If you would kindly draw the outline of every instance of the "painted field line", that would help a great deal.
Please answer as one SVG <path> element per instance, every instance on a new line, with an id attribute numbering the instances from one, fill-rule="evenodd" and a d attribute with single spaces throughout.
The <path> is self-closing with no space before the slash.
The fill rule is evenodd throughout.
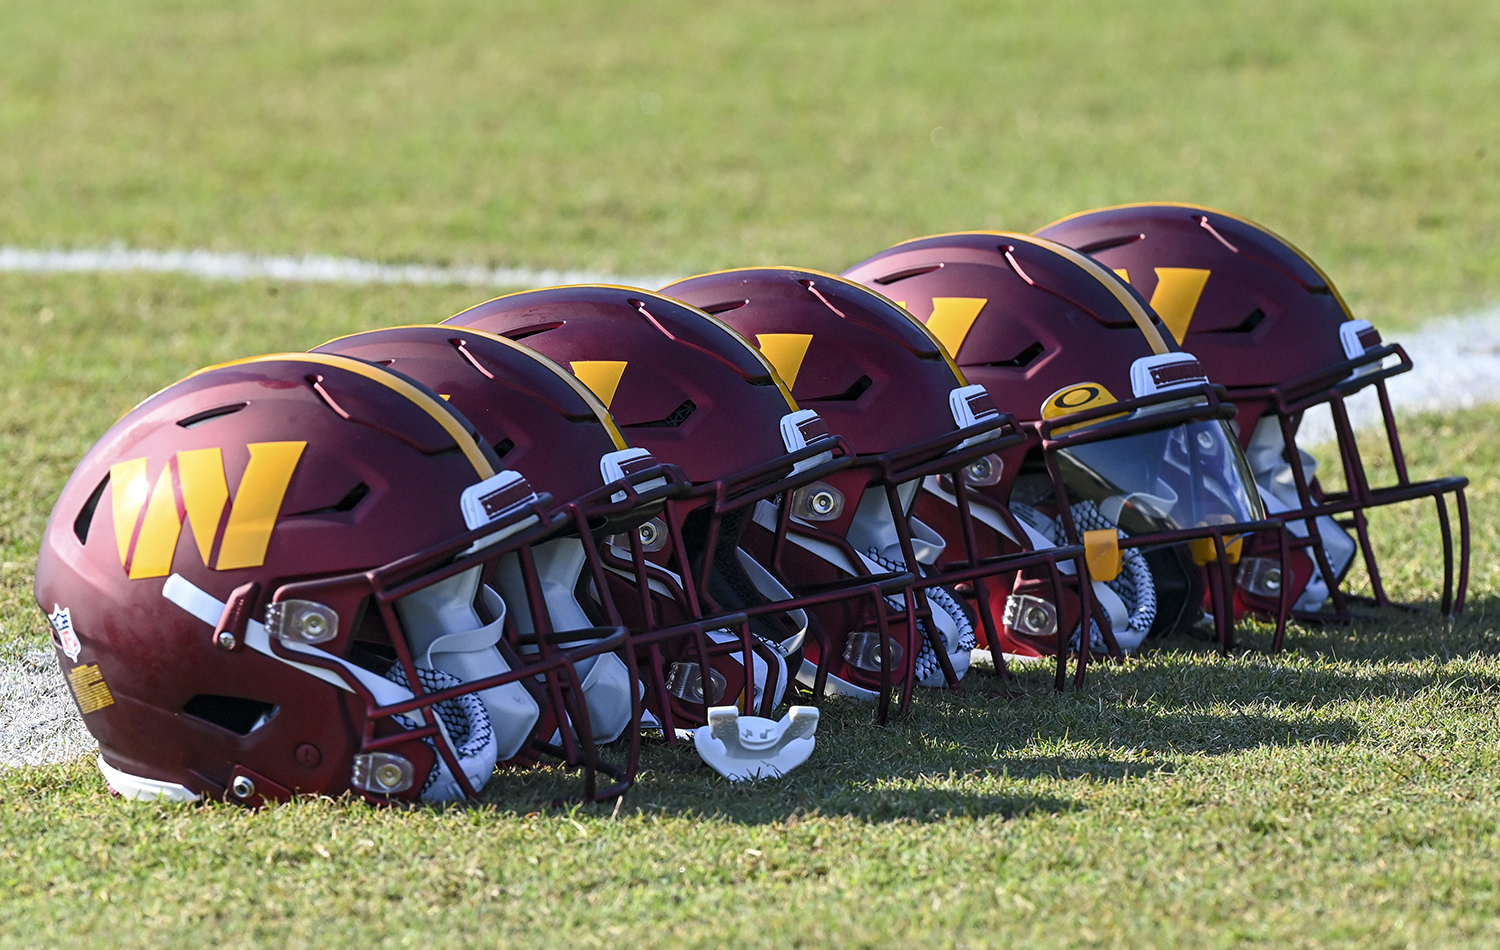
<path id="1" fill-rule="evenodd" d="M 579 283 L 606 283 L 655 289 L 680 278 L 666 275 L 627 276 L 580 270 L 534 270 L 521 268 L 453 267 L 421 264 L 389 265 L 349 258 L 310 255 L 298 257 L 200 250 L 149 250 L 114 246 L 106 248 L 67 250 L 43 250 L 0 246 L 0 272 L 53 273 L 173 273 L 214 280 L 242 281 L 260 279 L 291 281 L 397 285 L 401 284 L 523 288 Z"/>
<path id="2" fill-rule="evenodd" d="M 269 280 L 397 285 L 401 284 L 520 288 L 575 283 L 607 283 L 656 289 L 680 278 L 668 275 L 627 276 L 580 270 L 534 270 L 519 268 L 454 267 L 421 264 L 389 265 L 356 259 L 312 255 L 299 257 L 199 250 L 146 250 L 117 245 L 102 249 L 50 250 L 0 247 L 0 272 L 57 273 L 174 273 L 214 280 Z M 1414 371 L 1391 380 L 1389 387 L 1394 406 L 1401 411 L 1440 411 L 1500 401 L 1500 313 L 1499 309 L 1471 315 L 1434 320 L 1393 338 L 1402 341 L 1415 362 Z M 1329 440 L 1333 430 L 1326 410 L 1312 410 L 1302 424 L 1305 443 Z M 1363 429 L 1379 424 L 1373 393 L 1361 393 L 1349 402 L 1355 424 Z"/>
<path id="3" fill-rule="evenodd" d="M 1414 363 L 1413 370 L 1390 379 L 1387 384 L 1393 407 L 1400 413 L 1449 411 L 1500 402 L 1500 308 L 1468 315 L 1431 320 L 1408 332 L 1383 334 L 1385 341 L 1401 343 Z M 1373 389 L 1363 390 L 1346 402 L 1355 428 L 1368 429 L 1380 426 L 1379 404 Z M 1333 440 L 1334 434 L 1331 417 L 1325 408 L 1309 411 L 1299 430 L 1299 443 L 1312 444 Z"/>

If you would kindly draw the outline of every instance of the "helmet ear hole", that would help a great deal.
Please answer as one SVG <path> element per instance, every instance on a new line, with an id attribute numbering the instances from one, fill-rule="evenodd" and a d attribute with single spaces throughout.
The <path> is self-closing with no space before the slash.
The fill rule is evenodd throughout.
<path id="1" fill-rule="evenodd" d="M 249 734 L 272 719 L 280 709 L 274 704 L 246 698 L 208 694 L 199 694 L 194 696 L 184 705 L 183 710 L 187 715 L 208 722 L 242 736 Z"/>

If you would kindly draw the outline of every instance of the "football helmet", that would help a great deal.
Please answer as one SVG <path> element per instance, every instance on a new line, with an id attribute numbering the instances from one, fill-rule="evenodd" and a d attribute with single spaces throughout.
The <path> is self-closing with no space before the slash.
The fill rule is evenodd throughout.
<path id="1" fill-rule="evenodd" d="M 978 629 L 989 630 L 997 674 L 1005 674 L 996 618 L 990 608 L 989 585 L 1011 590 L 1017 570 L 1036 567 L 1056 578 L 1057 551 L 1048 543 L 1038 553 L 1015 520 L 1001 521 L 999 530 L 965 519 L 949 540 L 912 513 L 923 479 L 952 479 L 976 466 L 985 467 L 1025 439 L 1012 416 L 1001 414 L 982 386 L 970 384 L 939 343 L 917 320 L 879 294 L 832 274 L 791 268 L 746 268 L 690 278 L 662 290 L 715 315 L 756 345 L 777 369 L 799 404 L 816 411 L 852 446 L 856 460 L 849 467 L 792 493 L 782 507 L 765 500 L 756 508 L 749 549 L 795 592 L 889 571 L 911 571 L 915 583 L 905 592 L 906 610 L 917 612 L 922 637 L 911 675 L 924 686 L 956 686 L 969 667 Z M 865 695 L 878 658 L 868 646 L 868 634 L 834 635 L 830 643 L 809 643 L 810 658 L 830 668 L 829 687 L 840 692 Z M 980 593 L 973 611 L 958 587 Z M 976 532 L 992 535 L 990 549 L 978 547 Z"/>
<path id="2" fill-rule="evenodd" d="M 512 341 L 470 328 L 409 326 L 369 331 L 329 341 L 312 352 L 341 354 L 386 366 L 428 386 L 472 422 L 506 467 L 518 472 L 568 514 L 574 530 L 499 558 L 494 574 L 486 579 L 505 600 L 518 633 L 527 636 L 622 623 L 609 594 L 598 542 L 606 536 L 635 529 L 660 513 L 663 499 L 687 489 L 686 478 L 675 467 L 659 465 L 645 450 L 629 448 L 603 404 L 578 380 L 547 358 Z M 602 654 L 577 662 L 596 742 L 617 740 L 640 718 L 638 683 L 632 650 Z M 535 604 L 526 579 L 534 575 L 541 581 L 541 602 Z M 638 742 L 638 729 L 629 729 L 629 740 Z M 620 479 L 632 485 L 629 493 L 620 490 Z"/>
<path id="3" fill-rule="evenodd" d="M 1295 613 L 1305 619 L 1348 619 L 1351 596 L 1340 585 L 1357 552 L 1362 555 L 1375 605 L 1390 604 L 1368 528 L 1368 511 L 1388 505 L 1430 499 L 1435 503 L 1445 566 L 1440 608 L 1445 615 L 1462 610 L 1468 578 L 1469 530 L 1464 477 L 1454 476 L 1423 481 L 1411 480 L 1387 390 L 1387 379 L 1411 369 L 1413 363 L 1399 344 L 1385 342 L 1368 321 L 1355 319 L 1330 278 L 1299 249 L 1263 227 L 1230 214 L 1196 206 L 1162 203 L 1105 208 L 1068 217 L 1038 232 L 1092 255 L 1149 297 L 1176 340 L 1202 364 L 1238 408 L 1239 437 L 1269 511 L 1287 523 L 1297 548 L 1290 570 L 1284 573 L 1263 556 L 1248 557 L 1240 567 L 1239 594 L 1249 606 L 1262 612 L 1284 585 L 1293 590 Z M 1376 395 L 1396 475 L 1395 484 L 1372 485 L 1349 419 L 1345 401 L 1361 391 Z M 1343 487 L 1333 491 L 1319 482 L 1316 459 L 1296 440 L 1304 412 L 1325 406 L 1332 416 Z M 1447 499 L 1452 495 L 1460 527 L 1456 590 L 1453 540 Z"/>
<path id="4" fill-rule="evenodd" d="M 113 791 L 132 798 L 221 798 L 250 805 L 299 793 L 335 795 L 351 791 L 373 801 L 474 799 L 499 762 L 532 745 L 584 766 L 587 797 L 623 792 L 624 782 L 596 787 L 597 758 L 577 667 L 622 646 L 625 630 L 611 627 L 507 639 L 507 604 L 481 577 L 499 559 L 547 542 L 570 525 L 519 473 L 505 469 L 468 420 L 430 390 L 388 369 L 337 354 L 277 354 L 203 369 L 149 398 L 114 425 L 77 466 L 53 510 L 41 545 L 33 594 L 51 623 L 59 663 L 88 728 L 100 742 L 99 765 Z M 533 741 L 548 708 L 555 721 L 576 723 L 554 748 Z"/>
<path id="5" fill-rule="evenodd" d="M 1019 234 L 974 232 L 924 238 L 897 245 L 848 270 L 846 276 L 888 295 L 915 314 L 947 346 L 968 378 L 984 386 L 998 404 L 1018 413 L 1029 437 L 1000 456 L 988 479 L 974 479 L 978 493 L 1009 509 L 1049 539 L 1084 544 L 1094 592 L 1109 622 L 1094 625 L 1082 646 L 1121 654 L 1137 648 L 1145 637 L 1179 631 L 1201 621 L 1206 587 L 1217 634 L 1227 649 L 1233 627 L 1228 562 L 1238 559 L 1245 534 L 1280 535 L 1279 522 L 1268 521 L 1240 449 L 1225 423 L 1234 413 L 1189 355 L 1179 352 L 1156 315 L 1118 277 L 1084 255 L 1054 242 Z M 1007 646 L 1020 654 L 1046 652 L 1056 641 L 1033 631 L 1033 621 L 1048 629 L 1055 607 L 1029 595 L 1008 602 Z M 930 484 L 926 491 L 941 498 L 944 485 Z"/>
<path id="6" fill-rule="evenodd" d="M 842 629 L 860 630 L 893 650 L 902 647 L 903 618 L 883 600 L 911 578 L 899 571 L 797 597 L 739 545 L 756 504 L 823 479 L 852 460 L 846 443 L 829 432 L 816 413 L 799 408 L 768 361 L 723 323 L 677 300 L 633 288 L 585 285 L 540 290 L 500 297 L 450 318 L 444 326 L 480 328 L 523 343 L 565 366 L 599 397 L 630 442 L 681 468 L 695 486 L 687 497 L 669 501 L 661 517 L 611 539 L 603 551 L 622 611 L 639 647 L 649 709 L 672 738 L 676 726 L 705 724 L 708 706 L 732 703 L 763 716 L 779 705 L 793 675 L 799 673 L 807 635 L 822 643 L 826 613 L 809 609 L 826 604 Z M 878 684 L 883 716 L 893 684 L 890 669 Z M 687 637 L 673 631 L 697 623 L 697 631 Z"/>

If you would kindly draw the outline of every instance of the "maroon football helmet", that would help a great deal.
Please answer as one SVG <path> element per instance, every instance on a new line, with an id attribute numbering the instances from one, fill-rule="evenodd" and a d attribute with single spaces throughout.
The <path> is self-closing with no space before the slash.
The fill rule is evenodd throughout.
<path id="1" fill-rule="evenodd" d="M 1240 596 L 1262 612 L 1283 586 L 1291 587 L 1297 615 L 1306 619 L 1347 619 L 1349 596 L 1340 585 L 1358 547 L 1367 570 L 1375 605 L 1389 604 L 1369 534 L 1367 510 L 1427 498 L 1435 503 L 1443 544 L 1444 574 L 1441 608 L 1446 615 L 1462 610 L 1468 578 L 1469 530 L 1463 476 L 1415 482 L 1410 480 L 1385 381 L 1413 366 L 1400 344 L 1385 343 L 1369 322 L 1355 319 L 1330 279 L 1302 251 L 1259 225 L 1229 214 L 1195 206 L 1163 203 L 1106 208 L 1065 218 L 1038 233 L 1094 256 L 1147 295 L 1185 351 L 1193 353 L 1238 408 L 1239 436 L 1268 509 L 1289 525 L 1298 547 L 1286 584 L 1276 564 L 1261 556 L 1245 559 L 1239 575 Z M 1371 487 L 1344 402 L 1362 390 L 1375 392 L 1397 475 L 1396 484 Z M 1331 412 L 1344 484 L 1343 490 L 1325 490 L 1316 476 L 1316 462 L 1296 441 L 1303 413 L 1323 405 Z M 1456 594 L 1452 535 L 1446 497 L 1452 494 L 1460 523 Z"/>
<path id="2" fill-rule="evenodd" d="M 333 340 L 312 352 L 341 354 L 384 365 L 430 387 L 475 424 L 478 434 L 493 446 L 503 465 L 522 474 L 535 490 L 550 494 L 554 504 L 565 508 L 574 530 L 501 558 L 489 582 L 506 601 L 519 634 L 534 635 L 541 623 L 561 631 L 622 623 L 610 596 L 598 542 L 611 534 L 634 530 L 660 513 L 663 499 L 687 490 L 686 478 L 675 467 L 659 465 L 646 451 L 629 447 L 602 403 L 574 377 L 541 354 L 503 338 L 469 327 L 411 326 L 374 330 Z M 596 742 L 611 742 L 641 717 L 633 650 L 618 657 L 608 652 L 577 664 Z M 534 608 L 525 578 L 534 575 L 541 581 L 541 601 Z M 617 499 L 620 478 L 632 484 L 630 506 Z M 630 729 L 630 742 L 638 740 L 638 730 Z"/>
<path id="3" fill-rule="evenodd" d="M 569 527 L 568 519 L 500 461 L 464 417 L 426 387 L 379 366 L 335 354 L 279 354 L 224 364 L 201 371 L 145 400 L 109 430 L 77 467 L 52 511 L 36 570 L 34 597 L 50 620 L 60 663 L 86 724 L 101 744 L 100 767 L 113 791 L 132 797 L 219 798 L 250 804 L 297 794 L 357 793 L 371 800 L 474 798 L 499 761 L 530 747 L 543 712 L 574 725 L 550 751 L 586 767 L 587 795 L 619 793 L 625 783 L 595 790 L 593 732 L 577 666 L 621 647 L 626 631 L 608 627 L 511 639 L 505 601 L 480 581 L 498 560 L 544 543 Z"/>
<path id="4" fill-rule="evenodd" d="M 1030 437 L 1001 455 L 999 468 L 978 484 L 978 492 L 1009 508 L 1032 528 L 1054 542 L 1085 543 L 1094 592 L 1110 622 L 1098 625 L 1099 644 L 1117 655 L 1136 648 L 1145 637 L 1187 629 L 1202 618 L 1206 584 L 1217 633 L 1226 648 L 1234 625 L 1227 561 L 1237 559 L 1246 533 L 1282 534 L 1265 516 L 1241 452 L 1224 422 L 1234 414 L 1191 357 L 1178 351 L 1154 313 L 1117 277 L 1082 254 L 1058 244 L 1025 235 L 977 231 L 925 238 L 895 246 L 848 270 L 846 276 L 888 295 L 917 316 L 950 351 L 969 379 L 984 385 L 999 406 L 1019 415 Z M 1046 652 L 1056 642 L 1045 634 L 1056 612 L 1031 594 L 1008 602 L 1006 644 L 1019 653 Z"/>
<path id="5" fill-rule="evenodd" d="M 805 637 L 822 642 L 827 611 L 835 611 L 841 628 L 865 631 L 894 650 L 893 613 L 876 593 L 890 594 L 909 578 L 902 571 L 795 599 L 780 581 L 741 549 L 740 539 L 758 503 L 818 481 L 850 462 L 846 443 L 830 435 L 816 413 L 799 409 L 770 365 L 740 337 L 717 320 L 681 302 L 638 289 L 574 285 L 500 297 L 450 318 L 444 326 L 482 329 L 517 340 L 565 366 L 598 395 L 630 442 L 683 469 L 695 487 L 688 498 L 669 502 L 662 516 L 633 533 L 617 535 L 603 552 L 635 642 L 645 650 L 640 664 L 648 684 L 647 706 L 672 736 L 676 723 L 702 724 L 709 706 L 731 701 L 764 716 L 778 705 L 801 665 Z M 888 670 L 881 690 L 882 716 L 892 688 Z M 695 622 L 700 629 L 690 638 L 670 632 Z M 751 690 L 744 689 L 745 670 L 751 670 Z"/>
<path id="6" fill-rule="evenodd" d="M 970 665 L 978 628 L 988 629 L 997 674 L 1006 672 L 988 591 L 991 584 L 1010 592 L 1016 572 L 1029 566 L 1059 581 L 1056 548 L 1035 554 L 1023 530 L 1000 505 L 1001 530 L 971 521 L 966 507 L 950 503 L 941 523 L 954 543 L 912 513 L 923 481 L 954 480 L 962 471 L 999 465 L 1000 453 L 1025 441 L 1013 417 L 999 414 L 982 386 L 970 385 L 934 337 L 920 323 L 880 294 L 827 273 L 787 268 L 746 268 L 689 278 L 662 290 L 717 316 L 761 349 L 785 380 L 798 404 L 817 411 L 857 454 L 854 464 L 792 494 L 787 505 L 760 504 L 749 542 L 753 553 L 798 593 L 857 577 L 909 569 L 915 576 L 906 608 L 918 612 L 923 637 L 911 674 L 923 686 L 956 686 Z M 807 646 L 814 661 L 829 651 L 830 684 L 839 691 L 861 695 L 879 666 L 867 634 L 835 632 L 831 643 Z M 965 604 L 962 593 L 979 590 L 977 617 Z M 960 492 L 968 493 L 968 482 L 959 477 Z"/>

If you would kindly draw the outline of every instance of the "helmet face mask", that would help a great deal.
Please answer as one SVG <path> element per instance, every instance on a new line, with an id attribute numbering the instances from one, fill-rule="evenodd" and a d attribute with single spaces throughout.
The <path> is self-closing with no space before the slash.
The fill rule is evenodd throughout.
<path id="1" fill-rule="evenodd" d="M 900 672 L 905 703 L 915 682 L 930 686 L 956 685 L 969 667 L 977 630 L 998 628 L 985 603 L 976 613 L 955 588 L 1008 587 L 1017 571 L 1031 565 L 1055 575 L 1058 551 L 1035 551 L 1020 533 L 980 554 L 978 538 L 994 541 L 982 525 L 946 538 L 915 512 L 923 481 L 998 464 L 1001 452 L 1023 440 L 1012 419 L 997 412 L 982 388 L 970 385 L 931 333 L 884 297 L 830 274 L 783 268 L 752 268 L 690 278 L 664 289 L 717 315 L 757 345 L 777 365 L 799 402 L 826 414 L 830 427 L 848 440 L 857 455 L 848 470 L 787 499 L 779 513 L 767 505 L 758 510 L 756 552 L 779 574 L 805 587 L 898 571 L 911 571 L 914 583 L 887 604 L 917 619 L 916 638 L 903 644 Z M 829 622 L 831 640 L 815 644 L 819 679 L 813 688 L 866 696 L 887 683 L 895 657 L 876 658 L 867 633 Z M 998 673 L 1006 671 L 996 636 L 988 636 Z M 970 514 L 955 507 L 946 517 L 968 524 Z"/>
<path id="2" fill-rule="evenodd" d="M 1135 648 L 1145 637 L 1185 629 L 1199 620 L 1207 592 L 1217 634 L 1226 648 L 1233 629 L 1232 612 L 1223 606 L 1227 578 L 1248 534 L 1279 535 L 1278 526 L 1268 522 L 1238 445 L 1224 423 L 1233 415 L 1189 355 L 1174 351 L 1168 330 L 1138 295 L 1109 271 L 1072 249 L 1024 235 L 978 232 L 923 238 L 896 246 L 846 271 L 846 275 L 903 303 L 943 340 L 970 379 L 985 386 L 997 405 L 1019 414 L 1028 435 L 968 480 L 992 523 L 1007 505 L 1025 533 L 1053 543 L 1083 543 L 1088 550 L 1093 592 L 1099 601 L 1087 640 L 1117 655 Z M 1019 653 L 1051 652 L 1059 648 L 1034 632 L 1008 625 L 1002 636 Z M 938 480 L 927 492 L 938 497 L 953 494 L 954 482 Z M 1006 615 L 1021 618 L 1025 604 L 1005 602 Z"/>
<path id="3" fill-rule="evenodd" d="M 1412 363 L 1398 344 L 1387 344 L 1367 321 L 1355 320 L 1330 279 L 1302 251 L 1254 222 L 1208 208 L 1162 203 L 1100 209 L 1065 218 L 1038 233 L 1088 253 L 1151 296 L 1184 349 L 1195 354 L 1239 409 L 1239 436 L 1269 511 L 1287 524 L 1294 553 L 1284 572 L 1270 569 L 1265 550 L 1257 550 L 1241 573 L 1236 596 L 1249 609 L 1265 614 L 1283 586 L 1291 589 L 1296 615 L 1305 620 L 1348 620 L 1350 604 L 1360 600 L 1342 588 L 1342 579 L 1359 554 L 1371 585 L 1371 604 L 1390 604 L 1368 529 L 1367 511 L 1387 505 L 1429 499 L 1435 503 L 1443 542 L 1444 578 L 1440 608 L 1446 615 L 1462 609 L 1468 574 L 1468 520 L 1463 477 L 1449 477 L 1420 482 L 1409 479 L 1398 428 L 1385 387 L 1387 379 L 1410 369 Z M 1372 486 L 1344 402 L 1359 392 L 1379 402 L 1384 431 L 1397 475 L 1394 485 Z M 1316 464 L 1297 439 L 1303 415 L 1310 410 L 1330 412 L 1344 487 L 1333 491 L 1317 479 Z M 1459 552 L 1454 558 L 1448 496 L 1458 512 Z"/>
<path id="4" fill-rule="evenodd" d="M 626 771 L 605 768 L 622 781 L 600 790 L 588 708 L 574 699 L 579 670 L 623 643 L 624 631 L 610 624 L 556 638 L 518 636 L 505 600 L 481 583 L 496 562 L 567 533 L 572 522 L 515 472 L 499 471 L 494 453 L 459 413 L 414 381 L 365 362 L 336 355 L 283 354 L 209 368 L 149 398 L 113 427 L 78 467 L 53 512 L 38 562 L 35 595 L 58 629 L 58 654 L 89 728 L 100 741 L 101 766 L 115 791 L 134 797 L 221 797 L 247 804 L 305 793 L 355 793 L 374 800 L 474 798 L 499 760 L 533 745 L 536 724 L 547 716 L 579 727 L 560 736 L 562 756 L 585 769 L 586 796 L 622 792 Z"/>
<path id="5" fill-rule="evenodd" d="M 563 364 L 600 397 L 629 439 L 682 469 L 693 484 L 685 496 L 668 501 L 644 539 L 639 531 L 614 535 L 604 552 L 614 598 L 628 624 L 646 687 L 647 724 L 660 724 L 671 740 L 678 726 L 703 724 L 716 701 L 767 715 L 785 695 L 808 643 L 824 638 L 817 607 L 868 614 L 879 638 L 890 639 L 893 616 L 876 602 L 882 593 L 898 589 L 901 577 L 882 577 L 877 584 L 843 584 L 796 596 L 741 545 L 758 506 L 833 476 L 850 463 L 848 444 L 830 435 L 816 413 L 800 410 L 770 365 L 723 323 L 678 301 L 630 288 L 578 285 L 500 297 L 451 318 L 444 326 L 474 328 L 513 338 Z"/>

